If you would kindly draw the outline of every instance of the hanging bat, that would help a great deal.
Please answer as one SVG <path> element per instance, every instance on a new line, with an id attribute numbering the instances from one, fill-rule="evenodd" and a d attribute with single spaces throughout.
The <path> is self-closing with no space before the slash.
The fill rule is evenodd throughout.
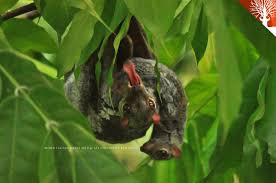
<path id="1" fill-rule="evenodd" d="M 92 130 L 96 138 L 111 143 L 125 143 L 144 136 L 151 125 L 154 125 L 152 134 L 150 140 L 141 147 L 141 151 L 146 153 L 154 159 L 161 160 L 169 159 L 173 157 L 179 157 L 181 153 L 181 148 L 183 141 L 184 124 L 186 119 L 186 108 L 187 102 L 184 90 L 181 83 L 174 72 L 164 65 L 159 63 L 158 68 L 160 74 L 160 78 L 157 77 L 155 70 L 156 62 L 146 40 L 144 31 L 138 21 L 133 17 L 131 20 L 127 36 L 121 41 L 116 58 L 115 66 L 113 72 L 113 83 L 111 87 L 107 84 L 108 74 L 111 67 L 115 52 L 113 46 L 115 35 L 111 34 L 108 39 L 103 54 L 101 61 L 101 72 L 99 86 L 97 86 L 96 74 L 97 52 L 93 53 L 87 62 L 81 68 L 80 76 L 76 81 L 73 73 L 68 73 L 65 78 L 65 93 L 68 98 L 83 114 L 87 116 L 90 122 Z M 158 82 L 160 87 L 159 93 L 157 87 Z"/>

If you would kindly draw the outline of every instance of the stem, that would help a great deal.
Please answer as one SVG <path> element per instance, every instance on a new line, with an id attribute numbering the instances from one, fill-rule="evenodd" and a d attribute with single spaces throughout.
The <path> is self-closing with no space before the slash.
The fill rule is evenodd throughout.
<path id="1" fill-rule="evenodd" d="M 1 19 L 5 21 L 6 20 L 13 18 L 26 13 L 31 12 L 35 10 L 37 10 L 37 9 L 34 3 L 33 3 L 26 5 L 13 10 L 9 11 L 5 13 L 1 16 Z"/>
<path id="2" fill-rule="evenodd" d="M 40 12 L 39 14 L 38 10 L 34 10 L 34 11 L 29 12 L 25 14 L 24 14 L 22 18 L 28 19 L 32 20 L 40 16 Z"/>

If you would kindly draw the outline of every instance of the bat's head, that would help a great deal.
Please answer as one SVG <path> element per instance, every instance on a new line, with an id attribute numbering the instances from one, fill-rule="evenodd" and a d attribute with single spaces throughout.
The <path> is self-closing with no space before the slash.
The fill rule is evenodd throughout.
<path id="1" fill-rule="evenodd" d="M 176 146 L 176 144 L 171 144 L 168 140 L 167 138 L 161 138 L 157 139 L 152 139 L 143 145 L 140 149 L 142 152 L 146 153 L 154 159 L 157 160 L 167 160 L 173 158 L 173 157 L 178 158 L 181 154 L 181 145 L 179 142 Z"/>
<path id="2" fill-rule="evenodd" d="M 121 114 L 121 126 L 126 129 L 130 133 L 140 131 L 145 131 L 149 128 L 152 123 L 159 123 L 160 119 L 158 112 L 159 111 L 158 107 L 158 103 L 156 100 L 153 89 L 147 88 L 143 85 L 143 81 L 135 69 L 135 65 L 129 61 L 123 65 L 123 70 L 118 75 L 116 80 L 113 85 L 112 94 L 113 102 L 118 108 Z"/>

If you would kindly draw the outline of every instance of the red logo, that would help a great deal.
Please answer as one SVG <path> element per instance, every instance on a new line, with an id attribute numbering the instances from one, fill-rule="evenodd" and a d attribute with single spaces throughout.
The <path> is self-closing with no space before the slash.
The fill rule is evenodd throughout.
<path id="1" fill-rule="evenodd" d="M 276 36 L 276 0 L 240 0 L 240 3 L 253 15 L 271 32 Z"/>

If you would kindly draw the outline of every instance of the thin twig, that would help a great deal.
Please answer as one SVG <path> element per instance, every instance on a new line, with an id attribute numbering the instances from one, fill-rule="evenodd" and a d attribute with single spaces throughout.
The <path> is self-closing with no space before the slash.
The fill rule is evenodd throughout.
<path id="1" fill-rule="evenodd" d="M 21 18 L 28 19 L 32 20 L 40 16 L 40 13 L 36 10 L 29 12 L 19 17 Z"/>
<path id="2" fill-rule="evenodd" d="M 3 20 L 7 20 L 18 16 L 26 13 L 31 12 L 35 10 L 37 10 L 37 9 L 34 3 L 32 3 L 27 5 L 26 5 L 13 10 L 7 12 L 2 15 L 1 18 Z"/>

